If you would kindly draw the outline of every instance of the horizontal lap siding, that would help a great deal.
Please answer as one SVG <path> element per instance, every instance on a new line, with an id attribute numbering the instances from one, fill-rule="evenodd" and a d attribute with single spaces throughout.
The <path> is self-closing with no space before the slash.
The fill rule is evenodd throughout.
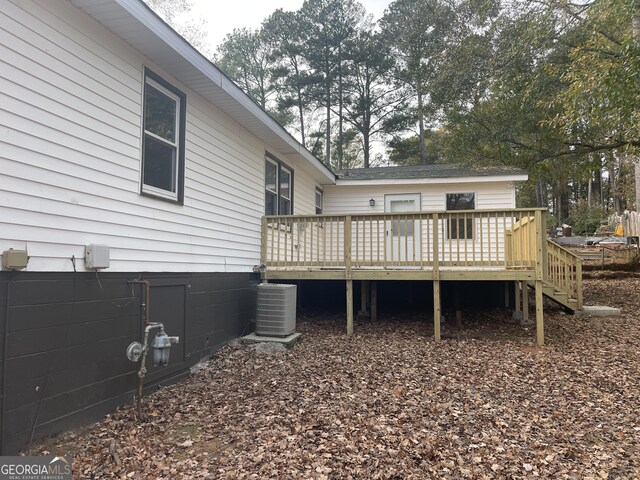
<path id="1" fill-rule="evenodd" d="M 84 268 L 84 246 L 92 242 L 111 246 L 111 271 L 248 271 L 259 262 L 260 222 L 264 207 L 264 144 L 212 105 L 142 58 L 136 51 L 67 3 L 41 0 L 36 2 L 4 2 L 0 18 L 0 139 L 3 144 L 0 159 L 0 250 L 27 248 L 30 256 L 28 271 L 70 270 Z M 185 185 L 184 206 L 139 195 L 143 66 L 148 66 L 187 94 Z M 296 213 L 313 213 L 313 183 L 305 172 L 293 165 L 295 172 Z"/>
<path id="2" fill-rule="evenodd" d="M 385 206 L 384 197 L 389 194 L 421 194 L 421 210 L 426 211 L 445 211 L 447 193 L 463 193 L 472 192 L 476 194 L 476 209 L 508 209 L 515 208 L 515 190 L 511 182 L 491 182 L 489 183 L 459 183 L 418 185 L 330 186 L 325 188 L 325 214 L 383 213 Z M 504 225 L 501 217 L 497 226 L 493 217 L 490 219 L 476 220 L 474 226 L 474 240 L 449 241 L 446 235 L 447 226 L 446 221 L 441 220 L 438 229 L 441 254 L 441 261 L 461 265 L 468 261 L 490 261 L 496 264 L 504 260 L 504 245 L 505 227 L 509 229 L 510 219 Z M 390 258 L 394 256 L 390 247 L 384 240 L 384 235 L 389 226 L 389 222 L 381 222 L 375 225 L 372 237 L 365 222 L 352 227 L 352 236 L 354 240 L 354 261 L 378 261 L 386 255 Z M 416 223 L 419 233 L 415 246 L 409 246 L 410 257 L 402 255 L 402 260 L 432 261 L 433 231 L 432 222 L 426 221 L 421 226 Z M 401 243 L 392 245 L 394 252 L 403 247 Z M 371 207 L 369 203 L 373 197 L 376 206 Z"/>
<path id="3" fill-rule="evenodd" d="M 409 185 L 342 186 L 325 186 L 325 213 L 332 214 L 365 213 L 376 213 L 384 212 L 384 195 L 389 194 L 398 194 L 421 193 L 421 207 L 423 211 L 445 211 L 446 193 L 463 193 L 472 192 L 476 193 L 476 209 L 506 209 L 515 208 L 515 188 L 511 182 L 471 183 L 444 183 L 448 179 L 442 179 L 443 184 Z M 375 206 L 371 207 L 369 203 L 370 199 L 375 199 Z"/>

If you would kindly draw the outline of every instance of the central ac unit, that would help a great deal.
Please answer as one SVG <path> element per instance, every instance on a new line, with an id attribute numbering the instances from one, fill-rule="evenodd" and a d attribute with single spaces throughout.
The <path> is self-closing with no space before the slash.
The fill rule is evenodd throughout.
<path id="1" fill-rule="evenodd" d="M 285 337 L 295 332 L 296 323 L 296 285 L 264 283 L 258 285 L 257 311 L 256 320 L 256 335 L 271 336 Z"/>

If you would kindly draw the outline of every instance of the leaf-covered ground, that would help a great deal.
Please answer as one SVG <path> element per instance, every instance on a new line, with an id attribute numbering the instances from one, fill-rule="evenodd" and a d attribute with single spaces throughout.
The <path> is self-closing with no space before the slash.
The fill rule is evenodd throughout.
<path id="1" fill-rule="evenodd" d="M 123 408 L 85 431 L 66 434 L 38 448 L 56 453 L 74 453 L 74 478 L 322 478 L 387 479 L 456 478 L 640 478 L 640 277 L 631 273 L 589 272 L 585 281 L 586 303 L 623 307 L 623 316 L 615 318 L 574 317 L 552 309 L 546 313 L 546 347 L 535 348 L 535 328 L 521 329 L 505 311 L 465 312 L 463 326 L 444 325 L 445 341 L 433 343 L 430 315 L 382 315 L 376 324 L 361 322 L 352 338 L 345 336 L 343 316 L 315 316 L 298 320 L 303 337 L 294 349 L 284 352 L 261 353 L 251 346 L 232 345 L 224 348 L 197 373 L 181 383 L 160 390 L 144 400 L 147 421 L 136 423 L 133 407 Z"/>

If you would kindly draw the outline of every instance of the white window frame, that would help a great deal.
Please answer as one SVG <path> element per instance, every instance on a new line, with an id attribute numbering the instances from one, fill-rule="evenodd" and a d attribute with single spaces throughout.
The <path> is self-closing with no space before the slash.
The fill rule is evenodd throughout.
<path id="1" fill-rule="evenodd" d="M 292 215 L 294 206 L 293 203 L 293 194 L 294 174 L 293 170 L 270 154 L 266 154 L 265 173 L 265 178 L 264 182 L 265 190 L 265 204 L 264 209 L 265 215 Z M 268 162 L 276 167 L 276 181 L 275 190 L 269 189 L 267 185 L 266 168 Z M 266 209 L 266 192 L 273 194 L 275 194 L 276 198 L 275 204 L 276 212 L 267 214 Z M 289 181 L 288 196 L 284 196 L 282 192 L 280 175 L 284 170 L 289 176 Z M 281 199 L 286 199 L 289 203 L 289 213 L 282 213 L 280 210 L 280 205 Z"/>
<path id="2" fill-rule="evenodd" d="M 181 195 L 180 176 L 184 161 L 181 149 L 182 134 L 185 126 L 181 124 L 187 120 L 182 117 L 184 96 L 178 95 L 164 86 L 154 79 L 155 74 L 145 71 L 142 101 L 142 138 L 140 178 L 140 189 L 141 193 L 177 202 L 181 201 Z M 147 136 L 173 148 L 175 152 L 175 161 L 174 170 L 172 173 L 172 183 L 173 191 L 163 189 L 150 185 L 144 184 L 145 164 L 145 153 L 144 144 Z M 159 136 L 145 128 L 145 96 L 147 85 L 148 85 L 165 95 L 176 103 L 174 124 L 175 137 L 173 142 Z"/>
<path id="3" fill-rule="evenodd" d="M 318 187 L 316 187 L 315 192 L 315 211 L 317 215 L 325 213 L 324 212 L 324 193 L 322 189 Z M 318 204 L 318 194 L 320 199 L 320 204 Z M 317 211 L 320 210 L 319 212 Z"/>
<path id="4" fill-rule="evenodd" d="M 460 224 L 465 219 L 457 218 L 456 237 L 453 236 L 452 227 L 453 218 L 448 220 L 447 225 L 446 240 L 467 241 L 474 241 L 476 236 L 476 226 L 473 217 L 466 219 L 471 228 L 471 232 L 466 226 L 463 232 L 470 233 L 470 237 L 462 236 L 460 234 Z M 473 210 L 477 210 L 477 192 L 468 191 L 466 192 L 447 192 L 445 195 L 445 210 L 447 210 L 448 202 L 448 195 L 472 194 L 474 206 Z M 448 210 L 454 212 L 457 210 Z"/>

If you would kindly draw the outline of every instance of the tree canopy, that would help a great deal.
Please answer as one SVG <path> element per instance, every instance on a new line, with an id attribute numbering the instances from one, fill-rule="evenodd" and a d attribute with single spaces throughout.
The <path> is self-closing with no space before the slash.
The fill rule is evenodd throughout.
<path id="1" fill-rule="evenodd" d="M 531 180 L 520 189 L 519 200 L 523 205 L 551 205 L 559 222 L 565 220 L 581 201 L 617 210 L 634 206 L 631 170 L 640 146 L 640 0 L 393 0 L 377 23 L 357 0 L 305 0 L 299 11 L 274 11 L 257 30 L 235 29 L 218 48 L 216 62 L 240 87 L 325 163 L 333 167 L 372 166 L 377 164 L 440 163 L 496 164 L 517 166 L 528 171 Z M 147 0 L 153 5 L 169 5 L 183 12 L 190 0 Z"/>

